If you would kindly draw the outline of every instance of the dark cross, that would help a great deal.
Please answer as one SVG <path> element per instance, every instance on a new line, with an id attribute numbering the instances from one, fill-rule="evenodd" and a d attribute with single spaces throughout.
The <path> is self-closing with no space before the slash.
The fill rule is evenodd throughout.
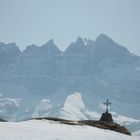
<path id="1" fill-rule="evenodd" d="M 102 104 L 106 105 L 106 113 L 108 113 L 108 108 L 110 104 L 111 106 L 111 104 L 108 100 L 108 98 L 105 103 Z"/>

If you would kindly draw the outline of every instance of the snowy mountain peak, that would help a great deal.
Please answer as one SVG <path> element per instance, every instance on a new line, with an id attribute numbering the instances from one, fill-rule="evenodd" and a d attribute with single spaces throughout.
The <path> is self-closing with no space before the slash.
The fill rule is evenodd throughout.
<path id="1" fill-rule="evenodd" d="M 64 104 L 64 108 L 63 106 L 62 111 L 60 117 L 65 118 L 74 119 L 72 120 L 82 119 L 86 119 L 86 117 L 83 113 L 85 109 L 86 110 L 84 103 L 82 99 L 82 97 L 80 93 L 76 92 L 68 96 Z"/>
<path id="2" fill-rule="evenodd" d="M 83 102 L 81 94 L 79 92 L 75 92 L 74 94 L 68 96 L 64 105 L 64 107 L 71 110 L 72 109 L 81 109 L 85 108 L 85 106 Z"/>

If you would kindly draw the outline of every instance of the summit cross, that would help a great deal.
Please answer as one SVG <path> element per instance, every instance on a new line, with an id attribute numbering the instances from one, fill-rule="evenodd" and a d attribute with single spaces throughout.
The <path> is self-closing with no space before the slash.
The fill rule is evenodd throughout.
<path id="1" fill-rule="evenodd" d="M 108 99 L 107 98 L 106 102 L 105 102 L 102 104 L 106 105 L 106 111 L 108 114 L 109 105 L 111 105 L 111 101 L 110 103 Z"/>

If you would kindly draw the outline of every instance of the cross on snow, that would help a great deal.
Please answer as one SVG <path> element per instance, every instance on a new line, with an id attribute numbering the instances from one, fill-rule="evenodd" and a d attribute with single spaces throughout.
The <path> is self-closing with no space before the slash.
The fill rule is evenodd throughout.
<path id="1" fill-rule="evenodd" d="M 102 104 L 106 105 L 106 111 L 108 114 L 108 108 L 110 104 L 111 106 L 111 104 L 108 99 L 107 99 L 105 103 Z"/>

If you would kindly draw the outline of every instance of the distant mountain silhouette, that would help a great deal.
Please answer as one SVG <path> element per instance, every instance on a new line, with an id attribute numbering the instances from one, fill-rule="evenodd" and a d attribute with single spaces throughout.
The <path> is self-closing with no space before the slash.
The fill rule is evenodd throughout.
<path id="1" fill-rule="evenodd" d="M 101 33 L 94 42 L 90 39 L 85 40 L 80 37 L 77 38 L 76 42 L 71 43 L 67 49 L 63 53 L 59 50 L 52 39 L 45 44 L 41 46 L 32 45 L 27 47 L 22 53 L 15 43 L 8 44 L 0 43 L 0 90 L 4 95 L 6 97 L 21 98 L 22 102 L 19 106 L 19 110 L 16 106 L 12 101 L 13 111 L 15 116 L 20 116 L 24 114 L 25 116 L 32 115 L 36 107 L 39 103 L 41 99 L 46 98 L 50 100 L 51 106 L 47 111 L 49 115 L 54 116 L 59 116 L 61 111 L 68 96 L 72 94 L 77 91 L 80 92 L 83 99 L 87 108 L 95 111 L 99 110 L 98 106 L 106 97 L 110 97 L 114 103 L 113 110 L 121 114 L 126 115 L 137 118 L 140 118 L 139 108 L 140 106 L 140 57 L 135 55 L 131 53 L 124 47 L 116 43 L 112 39 L 105 35 Z M 8 104 L 5 109 L 9 110 L 7 106 L 10 104 Z M 40 114 L 44 114 L 47 112 L 43 112 Z"/>

